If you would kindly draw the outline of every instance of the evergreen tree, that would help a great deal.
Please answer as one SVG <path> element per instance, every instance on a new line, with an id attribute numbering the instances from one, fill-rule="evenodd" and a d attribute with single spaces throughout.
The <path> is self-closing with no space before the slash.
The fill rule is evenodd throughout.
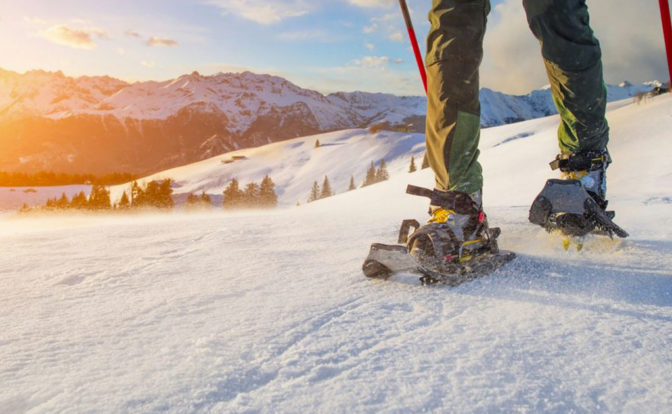
<path id="1" fill-rule="evenodd" d="M 260 191 L 260 186 L 256 183 L 252 182 L 247 184 L 243 193 L 243 199 L 242 204 L 246 207 L 251 207 L 259 205 Z"/>
<path id="2" fill-rule="evenodd" d="M 200 197 L 200 199 L 201 203 L 208 207 L 212 206 L 212 201 L 210 196 L 203 191 Z"/>
<path id="3" fill-rule="evenodd" d="M 412 156 L 410 165 L 409 169 L 409 173 L 412 173 L 416 171 L 417 170 L 414 159 L 414 156 Z"/>
<path id="4" fill-rule="evenodd" d="M 188 207 L 192 207 L 198 204 L 200 200 L 200 198 L 192 193 L 190 193 L 187 197 L 186 202 L 186 206 Z"/>
<path id="5" fill-rule="evenodd" d="M 93 210 L 97 210 L 110 209 L 111 207 L 110 192 L 102 185 L 94 184 L 90 193 L 88 201 L 88 208 Z"/>
<path id="6" fill-rule="evenodd" d="M 156 180 L 151 180 L 145 187 L 143 196 L 141 201 L 138 205 L 147 207 L 158 206 L 160 197 L 160 185 Z"/>
<path id="7" fill-rule="evenodd" d="M 370 166 L 367 171 L 364 182 L 362 185 L 363 187 L 366 186 L 373 184 L 376 182 L 376 169 L 372 160 Z"/>
<path id="8" fill-rule="evenodd" d="M 137 206 L 141 205 L 144 201 L 143 199 L 144 193 L 142 189 L 138 184 L 136 180 L 132 183 L 131 190 L 131 199 L 130 201 L 132 206 Z"/>
<path id="9" fill-rule="evenodd" d="M 315 148 L 319 148 L 321 145 L 320 141 L 318 140 L 316 140 L 315 143 Z"/>
<path id="10" fill-rule="evenodd" d="M 277 207 L 277 196 L 275 192 L 275 185 L 269 175 L 266 175 L 263 179 L 260 186 L 260 204 L 265 207 Z"/>
<path id="11" fill-rule="evenodd" d="M 429 168 L 430 165 L 429 164 L 427 153 L 425 153 L 423 159 L 421 167 L 421 169 L 424 169 Z"/>
<path id="12" fill-rule="evenodd" d="M 224 191 L 223 196 L 224 194 L 223 207 L 226 208 L 234 208 L 239 207 L 242 201 L 243 197 L 242 189 L 240 190 L 238 181 L 234 177 Z"/>
<path id="13" fill-rule="evenodd" d="M 384 159 L 382 159 L 379 165 L 379 167 L 375 174 L 375 182 L 381 182 L 389 179 L 389 174 L 386 168 L 386 164 Z"/>
<path id="14" fill-rule="evenodd" d="M 130 206 L 130 202 L 127 194 L 126 191 L 124 191 L 120 200 L 118 204 L 118 208 L 123 209 L 128 209 Z"/>
<path id="15" fill-rule="evenodd" d="M 169 209 L 174 207 L 174 202 L 172 198 L 172 192 L 173 194 L 172 186 L 173 180 L 168 178 L 162 181 L 159 186 L 159 190 L 157 196 L 156 206 L 160 208 L 164 208 Z"/>
<path id="16" fill-rule="evenodd" d="M 319 198 L 325 198 L 330 197 L 333 195 L 328 178 L 325 174 L 324 182 L 323 180 L 322 190 Z"/>
<path id="17" fill-rule="evenodd" d="M 88 207 L 88 200 L 84 192 L 82 190 L 81 192 L 75 195 L 72 199 L 70 203 L 70 207 L 74 209 L 84 209 Z"/>
<path id="18" fill-rule="evenodd" d="M 186 201 L 185 208 L 188 210 L 204 209 L 212 207 L 210 195 L 209 197 L 203 190 L 202 195 L 198 196 L 192 193 L 189 194 Z"/>
<path id="19" fill-rule="evenodd" d="M 352 175 L 351 178 L 349 186 L 348 191 L 355 190 L 356 188 L 354 181 L 354 177 Z"/>
<path id="20" fill-rule="evenodd" d="M 61 198 L 57 201 L 55 207 L 59 209 L 67 209 L 69 206 L 69 201 L 65 193 L 62 193 L 62 194 Z"/>
<path id="21" fill-rule="evenodd" d="M 310 202 L 318 200 L 320 197 L 320 192 L 319 185 L 316 180 L 314 182 L 308 202 Z"/>
<path id="22" fill-rule="evenodd" d="M 46 200 L 45 207 L 48 209 L 52 209 L 56 208 L 58 201 L 59 200 L 55 198 L 51 199 L 51 198 Z"/>

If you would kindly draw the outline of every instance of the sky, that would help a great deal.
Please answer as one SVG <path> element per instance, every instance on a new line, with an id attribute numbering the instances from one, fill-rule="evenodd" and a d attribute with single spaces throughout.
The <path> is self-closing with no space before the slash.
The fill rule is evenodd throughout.
<path id="1" fill-rule="evenodd" d="M 0 68 L 22 73 L 33 69 L 61 71 L 70 76 L 108 75 L 128 81 L 164 80 L 195 71 L 208 75 L 223 72 L 251 71 L 282 76 L 302 87 L 327 92 L 360 90 L 408 95 L 424 94 L 397 0 L 119 0 L 115 1 L 51 0 L 0 0 Z M 592 26 L 602 45 L 606 82 L 668 80 L 658 2 L 654 0 L 588 0 Z M 508 93 L 523 94 L 547 84 L 538 44 L 527 27 L 521 0 L 493 0 L 484 45 L 484 58 L 481 69 L 481 86 Z M 427 15 L 431 0 L 408 0 L 422 52 L 428 28 Z"/>

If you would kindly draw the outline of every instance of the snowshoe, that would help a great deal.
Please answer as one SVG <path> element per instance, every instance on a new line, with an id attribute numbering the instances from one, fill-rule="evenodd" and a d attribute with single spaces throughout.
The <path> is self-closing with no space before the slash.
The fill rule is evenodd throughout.
<path id="1" fill-rule="evenodd" d="M 628 233 L 612 221 L 616 214 L 612 211 L 607 211 L 606 188 L 606 169 L 610 161 L 607 151 L 559 155 L 551 164 L 552 169 L 561 169 L 563 179 L 549 179 L 540 193 L 535 199 L 529 211 L 529 221 L 543 227 L 550 232 L 558 230 L 565 236 L 582 238 L 588 234 L 596 234 L 607 235 L 612 238 L 614 234 L 623 238 L 628 237 Z"/>
<path id="2" fill-rule="evenodd" d="M 445 284 L 454 286 L 492 272 L 515 257 L 514 253 L 499 251 L 496 239 L 500 233 L 499 228 L 489 228 L 486 217 L 479 202 L 473 200 L 480 200 L 480 192 L 474 196 L 460 192 L 445 192 L 412 186 L 408 186 L 407 193 L 430 198 L 431 202 L 430 213 L 432 217 L 426 225 L 422 226 L 415 220 L 403 220 L 399 235 L 398 245 L 372 244 L 368 256 L 363 265 L 363 272 L 368 277 L 387 278 L 397 272 L 415 272 L 421 274 L 420 280 L 424 285 L 435 284 Z"/>

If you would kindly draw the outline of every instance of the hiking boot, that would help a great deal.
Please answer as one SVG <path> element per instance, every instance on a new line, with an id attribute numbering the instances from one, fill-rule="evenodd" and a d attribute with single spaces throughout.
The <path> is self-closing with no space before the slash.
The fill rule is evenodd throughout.
<path id="1" fill-rule="evenodd" d="M 487 219 L 482 207 L 482 194 L 480 190 L 471 194 L 455 191 L 443 192 L 445 191 L 434 190 L 429 212 L 431 217 L 425 225 L 421 227 L 409 238 L 408 247 L 410 254 L 420 260 L 431 257 L 452 262 L 465 262 L 478 255 L 492 251 L 494 245 L 496 251 L 495 235 L 491 235 L 488 228 Z"/>

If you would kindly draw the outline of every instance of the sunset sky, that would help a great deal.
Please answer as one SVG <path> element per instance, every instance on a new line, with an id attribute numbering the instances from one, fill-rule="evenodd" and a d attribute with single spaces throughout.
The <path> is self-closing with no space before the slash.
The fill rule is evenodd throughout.
<path id="1" fill-rule="evenodd" d="M 396 0 L 129 0 L 107 1 L 0 0 L 0 68 L 22 72 L 33 69 L 60 70 L 71 76 L 105 74 L 126 80 L 164 80 L 197 70 L 203 74 L 248 70 L 283 76 L 301 86 L 326 92 L 359 90 L 419 95 L 423 93 Z M 617 83 L 625 79 L 635 82 L 654 79 L 668 80 L 658 5 L 655 0 L 588 0 L 593 27 L 602 44 L 607 82 Z M 489 21 L 482 72 L 482 86 L 510 93 L 524 93 L 547 83 L 539 55 L 539 47 L 527 27 L 520 0 L 495 0 Z M 408 0 L 422 47 L 428 27 L 426 16 L 431 0 Z"/>

